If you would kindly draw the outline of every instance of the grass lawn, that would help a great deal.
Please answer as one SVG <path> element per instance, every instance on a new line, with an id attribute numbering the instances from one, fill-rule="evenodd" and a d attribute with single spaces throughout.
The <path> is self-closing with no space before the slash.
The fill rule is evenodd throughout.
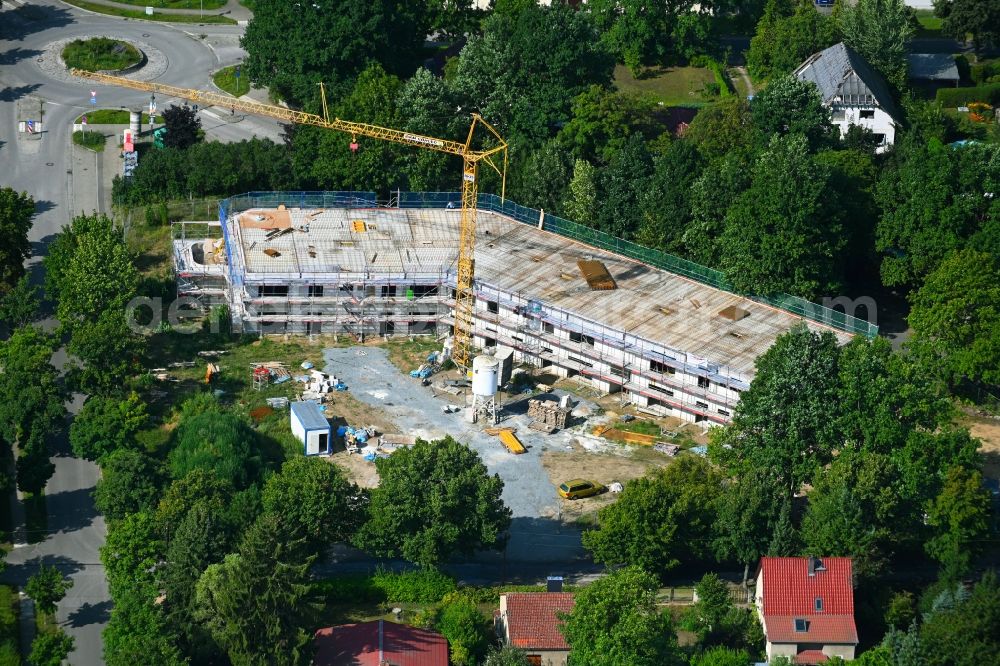
<path id="1" fill-rule="evenodd" d="M 120 3 L 144 7 L 149 5 L 155 9 L 164 8 L 170 9 L 213 10 L 225 6 L 227 0 L 115 0 Z"/>
<path id="2" fill-rule="evenodd" d="M 915 11 L 918 22 L 920 26 L 915 36 L 933 38 L 942 36 L 943 19 L 935 16 L 933 10 L 925 9 L 917 9 Z"/>
<path id="3" fill-rule="evenodd" d="M 67 3 L 82 9 L 108 15 L 117 16 L 129 19 L 137 19 L 167 22 L 203 24 L 228 24 L 235 25 L 237 21 L 227 16 L 213 14 L 202 17 L 197 14 L 165 14 L 161 12 L 154 12 L 153 16 L 148 16 L 145 11 L 125 9 L 81 0 L 65 0 Z"/>
<path id="4" fill-rule="evenodd" d="M 74 123 L 82 123 L 82 118 L 86 117 L 88 124 L 128 124 L 130 112 L 128 110 L 114 109 L 97 109 L 80 115 L 75 119 Z M 150 119 L 148 113 L 142 113 L 141 120 L 142 124 L 150 124 Z M 154 115 L 154 123 L 157 119 Z"/>
<path id="5" fill-rule="evenodd" d="M 0 584 L 0 664 L 20 664 L 18 621 L 18 615 L 19 609 L 17 588 Z"/>
<path id="6" fill-rule="evenodd" d="M 699 106 L 707 103 L 701 92 L 706 84 L 716 81 L 712 71 L 706 68 L 688 67 L 679 67 L 661 68 L 650 71 L 650 75 L 636 80 L 625 65 L 617 65 L 614 74 L 614 82 L 622 92 L 650 94 L 658 101 L 668 106 Z"/>
<path id="7" fill-rule="evenodd" d="M 659 436 L 661 433 L 661 428 L 659 424 L 653 421 L 647 420 L 635 420 L 628 422 L 618 422 L 615 427 L 620 430 L 630 432 L 647 435 Z"/>
<path id="8" fill-rule="evenodd" d="M 407 375 L 412 370 L 416 369 L 425 362 L 429 354 L 436 350 L 440 351 L 441 343 L 431 336 L 417 336 L 413 340 L 403 339 L 391 339 L 386 345 L 389 360 L 402 372 Z"/>
<path id="9" fill-rule="evenodd" d="M 97 37 L 85 40 L 76 40 L 69 43 L 62 52 L 63 59 L 67 67 L 91 71 L 124 69 L 140 62 L 142 55 L 138 49 L 125 42 L 104 37 Z"/>
<path id="10" fill-rule="evenodd" d="M 238 80 L 235 76 L 236 65 L 219 70 L 213 74 L 213 80 L 216 86 L 235 97 L 239 97 L 246 94 L 250 91 L 250 83 L 244 71 Z"/>
<path id="11" fill-rule="evenodd" d="M 95 131 L 77 131 L 73 133 L 73 142 L 76 144 L 95 152 L 100 152 L 104 150 L 106 137 L 103 133 Z"/>

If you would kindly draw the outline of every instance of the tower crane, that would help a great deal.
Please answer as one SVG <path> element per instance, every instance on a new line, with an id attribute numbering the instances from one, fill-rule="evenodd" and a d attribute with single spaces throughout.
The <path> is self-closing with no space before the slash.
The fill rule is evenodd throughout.
<path id="1" fill-rule="evenodd" d="M 273 105 L 238 99 L 217 93 L 129 79 L 103 73 L 72 69 L 73 75 L 100 83 L 184 99 L 207 106 L 215 106 L 296 124 L 317 126 L 351 135 L 351 150 L 357 150 L 357 137 L 366 137 L 462 157 L 463 163 L 461 218 L 460 224 L 456 284 L 453 360 L 459 367 L 470 368 L 474 302 L 474 259 L 478 189 L 478 172 L 480 162 L 487 164 L 502 177 L 501 198 L 504 199 L 508 145 L 493 126 L 474 112 L 465 143 L 452 141 L 370 124 L 342 120 L 338 118 L 330 119 L 324 89 L 320 83 L 323 116 Z M 487 139 L 491 138 L 496 144 L 479 150 L 472 146 L 478 128 L 483 128 Z"/>

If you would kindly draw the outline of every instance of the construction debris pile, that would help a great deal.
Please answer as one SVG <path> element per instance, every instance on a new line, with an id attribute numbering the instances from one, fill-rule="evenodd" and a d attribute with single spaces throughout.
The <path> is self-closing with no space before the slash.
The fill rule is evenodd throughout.
<path id="1" fill-rule="evenodd" d="M 271 361 L 272 362 L 259 362 L 251 363 L 251 369 L 253 381 L 253 387 L 257 390 L 261 390 L 269 384 L 279 384 L 291 380 L 291 375 L 283 363 Z"/>
<path id="2" fill-rule="evenodd" d="M 559 402 L 552 400 L 529 399 L 527 416 L 535 420 L 529 425 L 532 429 L 547 433 L 552 433 L 566 427 L 567 418 L 571 411 L 568 396 L 564 396 Z"/>
<path id="3" fill-rule="evenodd" d="M 300 383 L 307 385 L 301 396 L 301 400 L 323 400 L 325 396 L 334 391 L 347 391 L 347 385 L 336 376 L 325 373 L 315 369 L 310 369 L 308 375 L 303 375 L 296 378 Z"/>

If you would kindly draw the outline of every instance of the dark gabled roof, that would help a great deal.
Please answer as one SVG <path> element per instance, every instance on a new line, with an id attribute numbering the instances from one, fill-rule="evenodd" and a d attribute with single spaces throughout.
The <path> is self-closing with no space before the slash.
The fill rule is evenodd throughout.
<path id="1" fill-rule="evenodd" d="M 914 80 L 944 81 L 955 82 L 960 81 L 960 75 L 953 55 L 945 53 L 912 53 L 907 56 L 909 68 L 909 79 Z"/>
<path id="2" fill-rule="evenodd" d="M 801 80 L 809 81 L 815 84 L 825 105 L 868 106 L 878 106 L 895 118 L 899 117 L 894 101 L 883 78 L 869 66 L 861 56 L 841 42 L 811 56 L 795 70 L 794 75 Z"/>

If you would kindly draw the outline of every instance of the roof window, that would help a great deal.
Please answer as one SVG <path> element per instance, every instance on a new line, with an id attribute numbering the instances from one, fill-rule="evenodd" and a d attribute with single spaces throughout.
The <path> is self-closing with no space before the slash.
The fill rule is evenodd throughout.
<path id="1" fill-rule="evenodd" d="M 795 632 L 800 633 L 804 633 L 808 631 L 808 621 L 803 618 L 794 618 L 794 628 Z"/>

